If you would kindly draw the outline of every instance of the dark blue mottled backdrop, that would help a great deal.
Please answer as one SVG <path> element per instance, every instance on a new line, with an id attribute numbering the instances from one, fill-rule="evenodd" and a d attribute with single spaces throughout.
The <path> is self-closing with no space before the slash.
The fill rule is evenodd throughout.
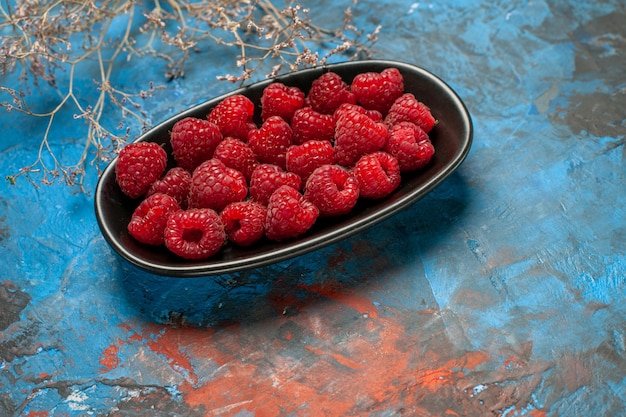
<path id="1" fill-rule="evenodd" d="M 0 181 L 0 416 L 326 416 L 626 416 L 626 195 L 625 191 L 626 79 L 626 9 L 622 1 L 462 1 L 418 2 L 362 0 L 352 8 L 357 24 L 369 31 L 382 26 L 374 57 L 410 62 L 431 71 L 449 83 L 464 100 L 474 119 L 474 146 L 462 166 L 427 197 L 387 221 L 345 241 L 304 256 L 268 267 L 208 280 L 141 279 L 127 274 L 103 239 L 94 218 L 92 197 L 61 186 L 34 188 L 21 178 L 15 187 Z M 192 57 L 186 77 L 169 83 L 144 105 L 154 123 L 232 87 L 214 77 L 229 71 L 227 58 L 202 51 Z M 0 168 L 3 177 L 34 161 L 46 122 L 3 111 Z M 69 159 L 81 155 L 84 130 L 70 114 L 49 145 Z M 147 80 L 162 81 L 163 68 L 146 68 L 131 61 L 116 81 L 130 89 L 142 88 Z M 313 18 L 338 25 L 351 1 L 311 2 Z M 79 73 L 76 88 L 88 88 L 93 76 Z M 98 175 L 89 171 L 85 185 L 92 191 Z M 43 94 L 40 102 L 55 102 L 56 96 Z"/>

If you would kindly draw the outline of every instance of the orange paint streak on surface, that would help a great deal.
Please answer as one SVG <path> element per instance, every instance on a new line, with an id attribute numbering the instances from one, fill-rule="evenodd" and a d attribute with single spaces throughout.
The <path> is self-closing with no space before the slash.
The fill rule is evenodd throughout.
<path id="1" fill-rule="evenodd" d="M 428 316 L 437 312 L 416 312 L 414 316 L 406 316 L 386 308 L 391 314 L 379 317 L 373 303 L 365 297 L 343 293 L 331 288 L 306 288 L 330 301 L 324 304 L 324 314 L 312 313 L 304 309 L 294 316 L 277 317 L 263 322 L 245 323 L 212 329 L 167 327 L 150 324 L 137 330 L 128 326 L 128 338 L 105 350 L 104 364 L 112 364 L 119 355 L 114 349 L 130 341 L 140 342 L 165 359 L 172 369 L 186 376 L 177 388 L 186 404 L 193 410 L 203 416 L 233 417 L 249 411 L 256 417 L 287 415 L 338 417 L 366 415 L 371 412 L 392 410 L 402 404 L 404 414 L 416 416 L 443 415 L 451 417 L 465 415 L 464 405 L 459 405 L 459 401 L 469 401 L 467 394 L 458 389 L 458 383 L 490 359 L 484 352 L 458 352 L 449 343 L 443 325 L 429 324 L 428 332 L 421 334 L 415 320 L 433 323 Z M 430 399 L 436 401 L 438 409 L 434 412 L 426 409 Z M 371 320 L 355 317 L 353 310 L 377 319 Z M 343 331 L 341 325 L 350 320 L 350 332 Z M 531 417 L 546 417 L 544 413 L 535 413 Z M 193 368 L 199 363 L 202 371 Z"/>
<path id="2" fill-rule="evenodd" d="M 119 349 L 118 345 L 120 341 L 112 344 L 103 351 L 102 355 L 99 360 L 99 362 L 102 366 L 101 373 L 105 373 L 110 371 L 116 368 L 120 364 L 119 353 Z"/>
<path id="3" fill-rule="evenodd" d="M 128 324 L 126 323 L 122 323 L 117 326 L 129 333 L 132 331 L 132 327 Z"/>
<path id="4" fill-rule="evenodd" d="M 338 363 L 349 368 L 354 370 L 358 370 L 362 368 L 362 365 L 350 359 L 343 355 L 336 353 L 323 351 L 323 350 L 315 348 L 311 346 L 306 346 L 305 349 L 314 353 L 321 356 L 328 356 L 334 359 Z"/>
<path id="5" fill-rule="evenodd" d="M 446 362 L 446 367 L 453 369 L 455 368 L 460 369 L 474 370 L 489 360 L 489 356 L 485 352 L 479 351 L 472 351 L 465 353 L 461 358 L 455 358 Z"/>
<path id="6" fill-rule="evenodd" d="M 513 356 L 511 356 L 504 361 L 503 366 L 504 368 L 509 369 L 520 368 L 525 366 L 525 363 L 520 358 Z"/>
<path id="7" fill-rule="evenodd" d="M 331 287 L 299 284 L 300 287 L 307 290 L 315 293 L 321 296 L 346 305 L 363 314 L 367 314 L 371 318 L 377 318 L 378 314 L 375 306 L 372 301 L 355 293 L 341 292 L 341 291 Z"/>
<path id="8" fill-rule="evenodd" d="M 416 382 L 424 388 L 433 393 L 441 389 L 446 386 L 451 386 L 464 377 L 466 371 L 474 370 L 479 366 L 488 360 L 488 356 L 482 352 L 468 352 L 460 358 L 455 358 L 445 362 L 442 366 L 423 369 L 418 372 Z"/>
<path id="9" fill-rule="evenodd" d="M 527 416 L 532 417 L 547 417 L 547 413 L 544 411 L 540 409 L 536 409 L 536 410 L 529 411 L 527 414 Z"/>
<path id="10" fill-rule="evenodd" d="M 453 385 L 457 380 L 463 376 L 463 373 L 459 372 L 454 372 L 446 367 L 441 367 L 439 368 L 427 369 L 419 371 L 416 378 L 417 385 L 426 389 L 431 392 L 435 392 L 447 385 Z"/>
<path id="11" fill-rule="evenodd" d="M 164 356 L 170 366 L 177 372 L 182 374 L 194 384 L 198 382 L 198 377 L 196 376 L 192 365 L 187 355 L 181 351 L 181 346 L 194 340 L 197 335 L 198 329 L 168 329 L 155 338 L 150 339 L 146 341 L 147 346 L 156 353 Z"/>
<path id="12" fill-rule="evenodd" d="M 293 375 L 281 366 L 269 375 L 254 364 L 248 364 L 237 361 L 228 364 L 228 370 L 215 379 L 200 387 L 193 389 L 187 384 L 178 388 L 184 393 L 186 403 L 191 407 L 196 409 L 200 407 L 204 409 L 204 416 L 215 416 L 232 417 L 244 411 L 254 412 L 254 417 L 273 417 L 290 413 L 305 416 L 345 416 L 354 403 L 349 398 L 336 395 L 333 388 L 323 386 L 329 382 L 326 378 L 329 374 L 318 369 L 313 376 L 301 369 L 301 373 Z M 315 375 L 323 376 L 324 381 L 317 380 Z"/>
<path id="13" fill-rule="evenodd" d="M 398 323 L 390 321 L 371 330 L 379 334 L 374 343 L 358 337 L 343 344 L 345 354 L 337 354 L 332 340 L 319 339 L 322 347 L 304 345 L 302 349 L 316 356 L 308 357 L 302 352 L 298 354 L 299 359 L 291 359 L 271 354 L 275 351 L 267 351 L 263 360 L 272 363 L 270 368 L 252 363 L 244 363 L 234 356 L 214 380 L 194 389 L 190 386 L 181 387 L 186 402 L 192 407 L 206 407 L 207 415 L 233 416 L 245 409 L 254 412 L 255 417 L 293 414 L 297 416 L 340 416 L 361 415 L 359 410 L 353 411 L 357 398 L 373 405 L 398 401 L 407 391 L 395 385 L 399 379 L 408 378 L 407 365 L 414 354 L 413 346 L 399 347 L 406 336 L 405 329 Z M 282 339 L 271 344 L 279 351 L 290 342 Z M 299 323 L 310 324 L 310 318 L 303 315 L 296 319 Z M 247 346 L 239 345 L 242 355 L 246 354 Z M 211 340 L 210 345 L 221 344 L 221 340 Z M 244 402 L 252 399 L 252 404 Z"/>
<path id="14" fill-rule="evenodd" d="M 329 334 L 338 335 L 333 318 L 349 305 L 340 301 L 336 306 L 327 306 L 325 316 L 311 315 L 304 312 L 295 317 L 279 318 L 264 325 L 232 326 L 215 332 L 199 329 L 166 329 L 157 339 L 159 344 L 165 344 L 171 350 L 187 352 L 200 362 L 205 358 L 216 362 L 219 367 L 195 383 L 189 380 L 178 387 L 187 405 L 207 416 L 233 417 L 247 411 L 258 417 L 285 415 L 338 417 L 363 415 L 364 410 L 387 410 L 403 403 L 406 415 L 430 416 L 419 402 L 430 396 L 435 399 L 441 395 L 455 402 L 454 392 L 467 398 L 455 385 L 489 358 L 483 352 L 469 352 L 458 355 L 445 347 L 445 338 L 437 343 L 438 349 L 424 349 L 424 343 L 431 343 L 432 334 L 424 335 L 408 331 L 402 321 L 392 317 L 382 317 L 376 320 L 361 320 L 360 331 L 352 335 L 344 333 L 340 342 Z M 303 343 L 302 334 L 281 333 L 279 329 L 285 324 L 290 324 L 290 329 L 300 329 L 315 345 Z M 440 415 L 454 416 L 463 415 L 462 408 L 451 408 L 439 410 Z"/>
<path id="15" fill-rule="evenodd" d="M 45 411 L 31 411 L 25 416 L 28 417 L 49 417 L 49 412 Z"/>

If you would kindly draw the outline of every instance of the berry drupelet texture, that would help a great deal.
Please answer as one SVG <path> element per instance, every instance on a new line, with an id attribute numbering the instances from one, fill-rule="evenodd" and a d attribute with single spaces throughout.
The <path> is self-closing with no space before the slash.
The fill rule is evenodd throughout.
<path id="1" fill-rule="evenodd" d="M 146 194 L 153 182 L 159 179 L 165 171 L 167 163 L 167 154 L 159 144 L 151 142 L 134 142 L 124 147 L 119 153 L 116 166 L 116 180 L 123 193 L 134 199 L 142 197 Z"/>

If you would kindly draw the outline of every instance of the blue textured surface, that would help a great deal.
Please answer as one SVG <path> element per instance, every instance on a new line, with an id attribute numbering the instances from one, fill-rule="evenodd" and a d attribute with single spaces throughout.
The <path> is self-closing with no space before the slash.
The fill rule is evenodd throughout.
<path id="1" fill-rule="evenodd" d="M 125 272 L 97 230 L 91 197 L 62 187 L 36 189 L 24 182 L 0 185 L 0 415 L 33 417 L 93 415 L 354 416 L 626 416 L 626 195 L 625 191 L 626 121 L 626 9 L 621 1 L 589 2 L 527 1 L 473 2 L 469 1 L 415 2 L 367 0 L 353 9 L 359 25 L 370 30 L 382 24 L 376 57 L 417 64 L 444 79 L 464 100 L 474 120 L 474 146 L 462 166 L 427 197 L 385 222 L 343 242 L 287 262 L 211 280 L 136 279 Z M 213 79 L 225 66 L 201 67 L 168 85 L 145 105 L 154 123 L 231 87 Z M 0 171 L 5 177 L 33 160 L 45 125 L 14 113 L 2 113 L 3 137 L 0 147 Z M 51 143 L 57 153 L 79 157 L 83 141 L 73 120 Z M 149 71 L 129 65 L 123 83 L 132 88 Z M 86 184 L 93 189 L 98 176 L 90 171 Z M 353 2 L 332 2 L 339 11 Z"/>

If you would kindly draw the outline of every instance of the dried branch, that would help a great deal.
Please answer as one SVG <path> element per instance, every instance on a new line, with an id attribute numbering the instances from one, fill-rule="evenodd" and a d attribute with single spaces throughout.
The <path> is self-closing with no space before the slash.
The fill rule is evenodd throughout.
<path id="1" fill-rule="evenodd" d="M 143 101 L 165 87 L 149 81 L 144 90 L 129 92 L 116 86 L 116 73 L 129 59 L 152 60 L 164 66 L 164 81 L 183 76 L 192 51 L 228 48 L 236 52 L 237 59 L 233 66 L 239 73 L 218 76 L 218 80 L 226 80 L 243 85 L 265 71 L 264 77 L 274 77 L 282 73 L 324 64 L 333 56 L 344 53 L 348 59 L 368 57 L 380 28 L 366 35 L 352 24 L 352 10 L 345 10 L 342 27 L 331 30 L 322 28 L 311 21 L 308 10 L 293 0 L 280 9 L 270 0 L 156 0 L 145 4 L 138 0 L 59 0 L 52 2 L 40 0 L 0 3 L 0 76 L 17 82 L 17 86 L 0 85 L 0 104 L 5 110 L 47 120 L 38 151 L 32 163 L 6 179 L 13 184 L 21 177 L 25 177 L 32 185 L 62 183 L 83 187 L 86 166 L 93 165 L 99 171 L 134 135 L 133 128 L 144 130 L 150 127 L 149 117 L 143 109 Z M 58 139 L 53 132 L 53 125 L 67 122 L 59 118 L 72 108 L 73 118 L 86 124 L 86 139 L 82 153 L 77 161 L 69 162 L 58 158 L 51 143 Z M 32 107 L 33 93 L 45 94 L 52 91 L 59 96 L 58 101 L 49 109 L 37 110 Z M 92 89 L 80 96 L 75 86 L 78 73 L 84 74 L 95 67 L 97 73 Z M 119 114 L 118 122 L 109 127 L 102 121 L 111 119 L 111 111 Z M 320 50 L 329 51 L 320 57 Z"/>

